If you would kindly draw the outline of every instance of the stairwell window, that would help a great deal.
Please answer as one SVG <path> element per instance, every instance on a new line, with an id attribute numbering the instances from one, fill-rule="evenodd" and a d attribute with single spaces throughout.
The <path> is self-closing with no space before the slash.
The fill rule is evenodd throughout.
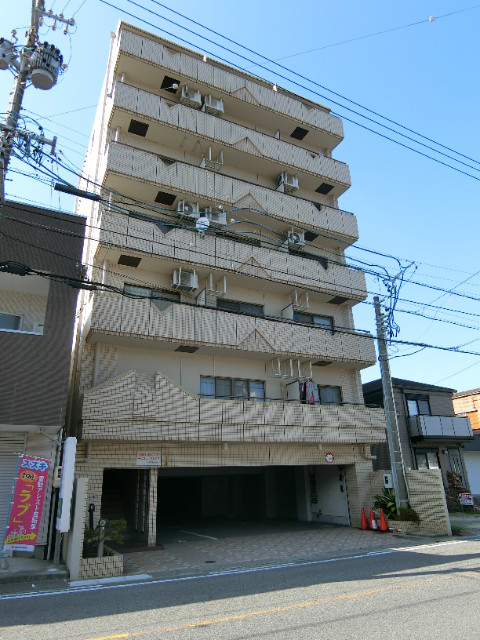
<path id="1" fill-rule="evenodd" d="M 333 317 L 306 313 L 294 312 L 294 321 L 303 324 L 311 325 L 323 328 L 329 330 L 333 335 L 334 331 L 334 324 Z"/>
<path id="2" fill-rule="evenodd" d="M 133 298 L 146 298 L 151 299 L 153 304 L 157 307 L 158 310 L 163 311 L 170 307 L 172 303 L 180 302 L 180 294 L 177 292 L 173 292 L 168 290 L 151 288 L 125 284 L 124 287 L 124 294 Z"/>
<path id="3" fill-rule="evenodd" d="M 260 380 L 238 379 L 218 377 L 201 376 L 200 381 L 200 396 L 221 399 L 241 399 L 257 401 L 265 401 L 265 394 L 264 381 Z"/>

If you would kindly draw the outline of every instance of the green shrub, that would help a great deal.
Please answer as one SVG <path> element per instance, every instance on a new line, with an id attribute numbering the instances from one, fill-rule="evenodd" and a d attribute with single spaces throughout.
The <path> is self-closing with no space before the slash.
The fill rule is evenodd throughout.
<path id="1" fill-rule="evenodd" d="M 98 548 L 100 529 L 98 524 L 93 530 L 86 526 L 85 525 L 82 558 L 89 558 L 96 557 Z M 104 542 L 113 541 L 123 545 L 124 539 L 123 533 L 127 526 L 126 520 L 122 519 L 106 521 Z M 106 545 L 104 547 L 104 556 L 114 555 L 114 551 Z"/>
<path id="2" fill-rule="evenodd" d="M 399 513 L 395 519 L 401 521 L 411 521 L 418 524 L 420 522 L 420 518 L 417 512 L 413 508 L 409 507 L 407 508 L 401 508 Z"/>
<path id="3" fill-rule="evenodd" d="M 392 490 L 384 488 L 381 495 L 375 495 L 373 498 L 373 507 L 376 509 L 383 509 L 386 520 L 411 521 L 418 524 L 420 522 L 420 518 L 417 512 L 411 507 L 405 508 L 401 508 L 398 514 L 395 500 L 395 496 Z"/>
<path id="4" fill-rule="evenodd" d="M 376 509 L 383 509 L 385 517 L 388 519 L 396 519 L 397 512 L 396 507 L 395 497 L 392 491 L 384 487 L 382 494 L 373 496 L 373 507 Z"/>

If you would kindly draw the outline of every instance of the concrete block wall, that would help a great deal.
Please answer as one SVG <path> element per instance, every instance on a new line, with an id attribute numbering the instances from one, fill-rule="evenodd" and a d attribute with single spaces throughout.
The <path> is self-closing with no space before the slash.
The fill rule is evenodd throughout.
<path id="1" fill-rule="evenodd" d="M 420 520 L 418 531 L 446 535 L 451 535 L 451 529 L 440 470 L 406 470 L 406 478 L 408 489 L 410 506 L 418 513 Z M 383 481 L 383 474 L 390 472 L 382 470 L 370 473 L 370 502 L 363 506 L 370 507 L 372 503 L 374 495 L 381 494 L 384 486 Z"/>

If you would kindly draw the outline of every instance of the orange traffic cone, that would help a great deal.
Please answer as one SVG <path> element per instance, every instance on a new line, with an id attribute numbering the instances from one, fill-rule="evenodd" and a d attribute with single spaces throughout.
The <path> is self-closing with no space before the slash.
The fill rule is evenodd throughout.
<path id="1" fill-rule="evenodd" d="M 362 506 L 361 515 L 361 529 L 364 530 L 368 529 L 368 525 L 364 508 Z"/>
<path id="2" fill-rule="evenodd" d="M 388 528 L 385 518 L 384 514 L 383 509 L 380 509 L 380 518 L 379 531 L 382 532 L 388 532 L 389 529 Z"/>
<path id="3" fill-rule="evenodd" d="M 373 508 L 370 508 L 369 522 L 370 528 L 370 529 L 374 530 L 378 530 L 378 528 L 373 511 Z"/>

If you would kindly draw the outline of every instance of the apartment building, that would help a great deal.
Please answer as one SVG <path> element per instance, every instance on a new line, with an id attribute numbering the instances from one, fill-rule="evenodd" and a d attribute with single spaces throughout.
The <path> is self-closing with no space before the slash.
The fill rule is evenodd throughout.
<path id="1" fill-rule="evenodd" d="M 86 262 L 91 266 L 90 276 L 112 290 L 85 293 L 81 328 L 82 348 L 77 376 L 79 413 L 74 435 L 80 436 L 76 475 L 89 478 L 88 501 L 96 517 L 126 517 L 132 537 L 153 546 L 165 524 L 188 519 L 214 517 L 290 518 L 346 524 L 357 523 L 364 498 L 369 493 L 370 445 L 385 441 L 384 411 L 364 406 L 360 370 L 376 362 L 373 336 L 354 329 L 352 307 L 366 298 L 365 274 L 346 265 L 344 250 L 358 238 L 356 216 L 339 208 L 338 199 L 351 184 L 347 165 L 331 156 L 343 135 L 342 122 L 324 106 L 122 22 L 112 40 L 106 75 L 81 186 L 102 193 L 101 203 L 78 200 L 78 211 L 89 217 Z"/>
<path id="2" fill-rule="evenodd" d="M 0 351 L 1 355 L 0 396 L 0 532 L 4 533 L 20 454 L 47 459 L 50 465 L 43 515 L 39 527 L 35 554 L 41 558 L 47 544 L 52 482 L 58 449 L 66 422 L 68 385 L 70 373 L 73 334 L 78 289 L 70 287 L 67 281 L 82 279 L 81 261 L 85 224 L 84 218 L 20 203 L 7 201 L 3 204 L 0 219 Z"/>

